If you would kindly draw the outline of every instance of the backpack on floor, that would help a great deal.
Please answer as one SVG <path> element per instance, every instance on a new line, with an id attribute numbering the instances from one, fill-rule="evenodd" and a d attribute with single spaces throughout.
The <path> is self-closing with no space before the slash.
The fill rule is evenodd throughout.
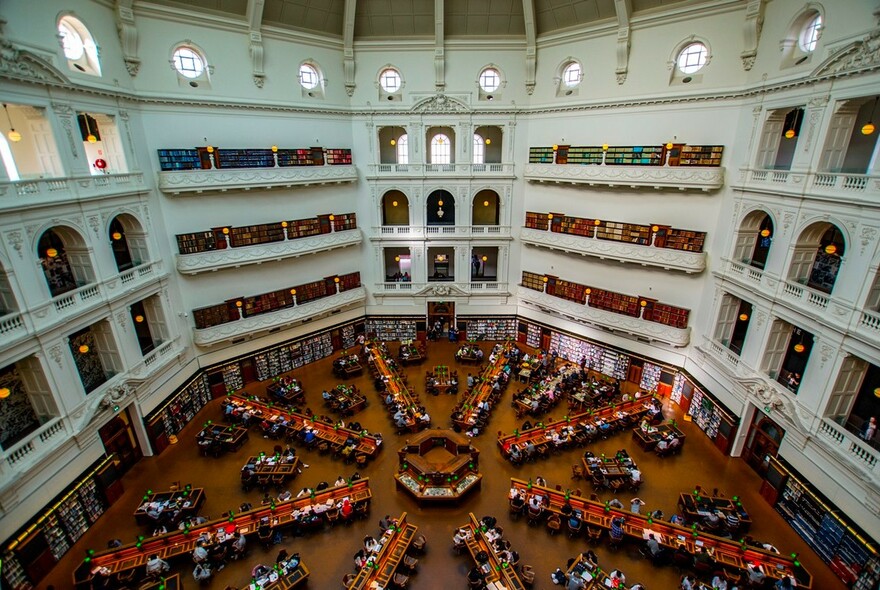
<path id="1" fill-rule="evenodd" d="M 556 585 L 562 585 L 566 583 L 566 575 L 564 571 L 558 568 L 555 572 L 551 573 L 550 577 L 552 582 Z"/>

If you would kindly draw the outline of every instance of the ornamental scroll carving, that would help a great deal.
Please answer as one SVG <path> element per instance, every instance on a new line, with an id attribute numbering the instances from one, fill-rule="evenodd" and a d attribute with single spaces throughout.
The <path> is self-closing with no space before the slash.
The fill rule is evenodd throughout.
<path id="1" fill-rule="evenodd" d="M 438 94 L 421 101 L 415 104 L 411 111 L 415 113 L 463 113 L 470 112 L 470 108 L 465 103 L 458 99 L 442 94 Z"/>

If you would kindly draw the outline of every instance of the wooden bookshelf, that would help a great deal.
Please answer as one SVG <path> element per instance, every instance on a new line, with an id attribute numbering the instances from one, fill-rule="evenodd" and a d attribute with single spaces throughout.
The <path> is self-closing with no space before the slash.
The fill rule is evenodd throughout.
<path id="1" fill-rule="evenodd" d="M 241 247 L 274 242 L 285 240 L 282 224 L 279 222 L 266 224 L 234 227 L 230 228 L 230 245 L 233 247 Z"/>
<path id="2" fill-rule="evenodd" d="M 522 276 L 522 286 L 533 290 L 540 291 L 544 291 L 544 283 L 543 281 L 544 275 L 523 271 Z"/>
<path id="3" fill-rule="evenodd" d="M 190 149 L 179 148 L 181 149 L 161 149 L 157 150 L 160 167 L 160 171 L 173 171 L 203 169 L 203 163 L 199 155 L 198 150 L 194 148 Z"/>
<path id="4" fill-rule="evenodd" d="M 581 236 L 584 237 L 593 238 L 596 230 L 595 220 L 569 216 L 554 216 L 551 223 L 551 230 L 555 232 Z"/>
<path id="5" fill-rule="evenodd" d="M 682 329 L 687 327 L 689 316 L 689 310 L 669 305 L 645 298 L 641 298 L 647 301 L 642 317 L 646 320 Z"/>
<path id="6" fill-rule="evenodd" d="M 322 231 L 322 224 L 318 218 L 303 219 L 290 221 L 289 220 L 287 230 L 288 239 L 294 239 L 318 235 L 322 233 L 329 233 L 329 227 L 327 232 Z"/>
<path id="7" fill-rule="evenodd" d="M 275 291 L 258 295 L 242 298 L 243 304 L 242 308 L 244 317 L 248 317 L 285 308 L 293 305 L 294 299 L 289 288 Z"/>
<path id="8" fill-rule="evenodd" d="M 661 146 L 610 146 L 607 151 L 605 157 L 605 165 L 657 166 L 662 165 L 665 147 Z"/>
<path id="9" fill-rule="evenodd" d="M 568 155 L 567 164 L 594 165 L 601 165 L 603 160 L 603 151 L 601 146 L 589 146 L 587 147 L 573 146 L 568 149 Z"/>
<path id="10" fill-rule="evenodd" d="M 218 149 L 215 150 L 215 167 L 220 168 L 259 168 L 274 167 L 274 159 L 272 149 Z"/>
<path id="11" fill-rule="evenodd" d="M 596 228 L 596 236 L 598 239 L 646 245 L 651 245 L 651 226 L 636 224 L 608 221 L 603 220 Z"/>
<path id="12" fill-rule="evenodd" d="M 359 272 L 355 272 L 343 275 L 339 275 L 340 282 L 339 283 L 339 287 L 341 292 L 357 288 L 361 285 Z"/>
<path id="13" fill-rule="evenodd" d="M 686 145 L 682 147 L 677 166 L 698 166 L 717 167 L 721 165 L 722 156 L 724 147 L 716 145 L 696 146 Z M 673 165 L 671 161 L 669 165 Z"/>
<path id="14" fill-rule="evenodd" d="M 351 149 L 340 149 L 335 148 L 324 150 L 326 163 L 329 165 L 352 165 L 352 154 Z"/>
<path id="15" fill-rule="evenodd" d="M 696 252 L 702 252 L 705 244 L 706 233 L 702 232 L 671 228 L 665 229 L 662 243 L 660 243 L 660 234 L 658 231 L 658 238 L 655 242 L 656 245 L 661 247 Z"/>
<path id="16" fill-rule="evenodd" d="M 556 145 L 556 151 L 555 164 L 568 164 L 568 154 L 570 146 L 566 145 Z"/>
<path id="17" fill-rule="evenodd" d="M 354 229 L 357 227 L 356 213 L 347 213 L 345 214 L 335 214 L 332 223 L 333 231 L 344 231 Z"/>
<path id="18" fill-rule="evenodd" d="M 297 303 L 300 304 L 327 296 L 328 293 L 325 279 L 304 284 L 294 287 L 296 290 Z"/>
<path id="19" fill-rule="evenodd" d="M 184 234 L 178 234 L 176 237 L 178 248 L 180 254 L 191 254 L 209 251 L 217 249 L 217 240 L 213 231 L 203 231 Z"/>
<path id="20" fill-rule="evenodd" d="M 549 228 L 550 220 L 547 213 L 526 212 L 525 227 L 528 228 L 546 231 Z"/>
<path id="21" fill-rule="evenodd" d="M 552 147 L 529 147 L 529 163 L 548 163 L 550 164 L 554 163 L 554 151 Z"/>
<path id="22" fill-rule="evenodd" d="M 197 329 L 207 328 L 232 321 L 238 319 L 236 310 L 235 315 L 231 315 L 227 304 L 223 303 L 197 309 L 193 309 L 193 316 L 195 325 Z"/>
<path id="23" fill-rule="evenodd" d="M 279 167 L 304 166 L 308 166 L 323 165 L 323 151 L 320 158 L 316 159 L 311 148 L 298 148 L 294 149 L 279 149 L 277 153 L 278 163 Z"/>
<path id="24" fill-rule="evenodd" d="M 550 277 L 548 281 L 546 292 L 557 297 L 583 304 L 585 301 L 587 286 L 577 283 L 560 279 L 556 277 Z"/>
<path id="25" fill-rule="evenodd" d="M 635 296 L 627 295 L 601 289 L 592 288 L 588 304 L 591 307 L 634 317 L 639 317 L 639 298 Z"/>

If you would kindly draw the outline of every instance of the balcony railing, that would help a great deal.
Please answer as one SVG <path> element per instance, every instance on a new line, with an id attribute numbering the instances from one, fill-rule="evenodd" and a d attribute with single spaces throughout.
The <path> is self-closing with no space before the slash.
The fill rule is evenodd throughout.
<path id="1" fill-rule="evenodd" d="M 419 226 L 390 225 L 372 227 L 372 239 L 404 238 L 402 239 L 421 238 L 430 239 L 434 238 L 445 239 L 453 238 L 470 239 L 489 238 L 496 239 L 501 238 L 510 239 L 510 226 L 496 225 L 439 225 Z"/>
<path id="2" fill-rule="evenodd" d="M 504 282 L 493 281 L 477 282 L 430 281 L 418 283 L 406 282 L 384 282 L 376 284 L 374 294 L 378 296 L 448 296 L 458 295 L 456 296 L 508 295 L 508 284 Z"/>
<path id="3" fill-rule="evenodd" d="M 856 465 L 875 477 L 880 474 L 878 467 L 878 452 L 853 433 L 841 427 L 828 418 L 823 418 L 819 426 L 819 432 L 821 439 L 840 453 L 848 458 L 852 464 Z"/>
<path id="4" fill-rule="evenodd" d="M 547 313 L 558 316 L 563 316 L 581 323 L 601 326 L 609 330 L 622 332 L 650 340 L 662 342 L 678 347 L 682 347 L 688 344 L 690 336 L 690 328 L 678 328 L 634 317 L 594 308 L 582 303 L 571 301 L 550 295 L 531 289 L 521 287 L 518 292 L 520 301 L 528 303 Z"/>
<path id="5" fill-rule="evenodd" d="M 680 250 L 608 240 L 602 240 L 597 238 L 530 228 L 523 228 L 520 235 L 521 241 L 535 246 L 578 254 L 610 259 L 682 271 L 689 273 L 697 273 L 705 270 L 706 258 L 705 253 Z"/>
<path id="6" fill-rule="evenodd" d="M 514 178 L 514 163 L 486 163 L 482 164 L 466 163 L 435 164 L 427 163 L 401 164 L 391 163 L 369 164 L 369 175 L 374 178 L 383 177 L 402 177 L 448 176 L 469 177 L 501 177 Z"/>
<path id="7" fill-rule="evenodd" d="M 19 208 L 24 206 L 45 205 L 62 201 L 66 202 L 99 198 L 132 192 L 145 192 L 148 188 L 144 183 L 144 174 L 140 172 L 123 173 L 92 176 L 82 176 L 0 182 L 0 209 Z"/>
<path id="8" fill-rule="evenodd" d="M 278 310 L 236 320 L 207 328 L 193 329 L 195 343 L 204 346 L 209 346 L 220 343 L 282 327 L 298 322 L 322 316 L 351 305 L 362 303 L 366 300 L 366 291 L 362 286 L 342 291 L 338 293 Z"/>
<path id="9" fill-rule="evenodd" d="M 306 166 L 263 168 L 245 168 L 213 169 L 159 172 L 159 189 L 169 195 L 194 194 L 206 192 L 223 192 L 231 190 L 241 190 L 281 188 L 313 185 L 351 183 L 358 180 L 357 168 L 352 165 L 336 165 L 332 166 Z"/>
<path id="10" fill-rule="evenodd" d="M 363 238 L 360 229 L 344 230 L 320 235 L 257 245 L 223 249 L 177 256 L 177 269 L 184 274 L 196 274 L 207 271 L 213 271 L 245 265 L 285 259 L 352 246 L 361 243 Z"/>
<path id="11" fill-rule="evenodd" d="M 880 194 L 880 176 L 875 175 L 823 172 L 807 172 L 780 170 L 752 169 L 741 169 L 738 185 L 743 188 L 757 190 L 772 190 L 774 193 L 818 198 L 837 202 L 866 203 L 875 203 Z"/>
<path id="12" fill-rule="evenodd" d="M 66 292 L 16 315 L 0 318 L 0 335 L 4 336 L 5 344 L 20 337 L 32 336 L 46 329 L 64 322 L 95 307 L 108 303 L 119 294 L 142 287 L 163 276 L 162 263 L 158 261 L 146 263 L 120 273 L 100 282 L 88 284 L 70 292 Z"/>
<path id="13" fill-rule="evenodd" d="M 528 181 L 579 184 L 619 187 L 688 190 L 710 191 L 720 188 L 724 182 L 724 167 L 638 166 L 614 165 L 543 164 L 531 163 L 526 164 L 523 175 Z"/>

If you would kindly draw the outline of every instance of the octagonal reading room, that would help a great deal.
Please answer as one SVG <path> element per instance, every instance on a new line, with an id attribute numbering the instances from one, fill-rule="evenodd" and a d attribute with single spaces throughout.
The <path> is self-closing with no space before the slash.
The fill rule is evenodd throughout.
<path id="1" fill-rule="evenodd" d="M 880 2 L 862 0 L 3 0 L 0 14 L 0 590 L 285 590 L 611 589 L 630 590 L 880 590 L 880 54 Z"/>

